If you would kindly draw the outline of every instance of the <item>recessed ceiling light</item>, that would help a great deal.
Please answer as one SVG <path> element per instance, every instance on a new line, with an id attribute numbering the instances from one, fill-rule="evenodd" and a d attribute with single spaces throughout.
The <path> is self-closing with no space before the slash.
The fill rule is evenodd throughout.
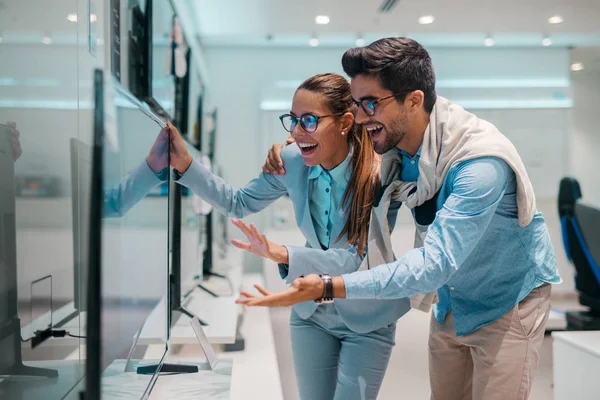
<path id="1" fill-rule="evenodd" d="M 487 37 L 484 41 L 485 46 L 488 47 L 492 47 L 494 45 L 494 41 L 493 38 L 489 37 Z"/>
<path id="2" fill-rule="evenodd" d="M 315 47 L 319 46 L 320 43 L 318 38 L 314 37 L 309 40 L 309 42 L 310 46 Z"/>
<path id="3" fill-rule="evenodd" d="M 355 42 L 355 43 L 357 47 L 361 47 L 365 46 L 366 42 L 362 35 L 359 35 Z"/>
<path id="4" fill-rule="evenodd" d="M 580 62 L 576 62 L 576 63 L 571 64 L 570 69 L 575 72 L 581 71 L 584 69 L 584 65 Z"/>
<path id="5" fill-rule="evenodd" d="M 315 18 L 315 22 L 318 24 L 323 25 L 329 24 L 330 20 L 330 17 L 326 15 L 320 15 Z"/>
<path id="6" fill-rule="evenodd" d="M 42 43 L 46 44 L 48 45 L 52 43 L 52 38 L 49 36 L 44 36 L 42 39 Z"/>
<path id="7" fill-rule="evenodd" d="M 563 17 L 559 15 L 554 15 L 556 16 L 550 16 L 552 17 L 548 18 L 548 22 L 551 24 L 559 24 L 563 22 L 564 21 Z"/>
<path id="8" fill-rule="evenodd" d="M 435 21 L 435 17 L 431 15 L 424 15 L 426 16 L 421 16 L 418 21 L 419 23 L 424 25 L 431 24 Z"/>
<path id="9" fill-rule="evenodd" d="M 90 22 L 94 23 L 95 22 L 97 21 L 97 15 L 95 14 L 90 14 Z"/>
<path id="10" fill-rule="evenodd" d="M 69 14 L 68 13 L 67 19 L 69 22 L 73 22 L 74 23 L 78 21 L 78 17 L 77 14 L 73 13 Z"/>
<path id="11" fill-rule="evenodd" d="M 551 46 L 552 45 L 552 41 L 551 38 L 546 36 L 547 37 L 544 37 L 542 41 L 542 45 L 545 47 Z"/>

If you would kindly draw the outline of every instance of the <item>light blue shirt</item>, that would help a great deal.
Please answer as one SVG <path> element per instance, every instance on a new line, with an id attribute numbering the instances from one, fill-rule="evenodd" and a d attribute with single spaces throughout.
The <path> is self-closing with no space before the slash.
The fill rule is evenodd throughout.
<path id="1" fill-rule="evenodd" d="M 416 154 L 413 156 L 403 150 L 395 149 L 402 157 L 402 164 L 401 179 L 406 182 L 412 182 L 418 180 L 419 172 L 418 165 L 420 157 L 422 146 L 420 146 Z"/>
<path id="2" fill-rule="evenodd" d="M 310 167 L 308 179 L 309 179 L 309 207 L 316 233 L 320 243 L 327 248 L 330 248 L 332 229 L 333 226 L 343 221 L 338 220 L 345 215 L 337 211 L 341 209 L 341 205 L 344 192 L 351 176 L 351 169 L 349 168 L 351 157 L 351 151 L 343 162 L 331 170 L 326 170 L 319 165 Z M 334 242 L 338 238 L 333 238 Z"/>
<path id="3" fill-rule="evenodd" d="M 436 218 L 428 228 L 423 247 L 411 250 L 396 261 L 370 270 L 343 275 L 348 299 L 387 299 L 408 297 L 414 294 L 438 291 L 439 301 L 433 309 L 436 318 L 441 324 L 449 311 L 453 312 L 457 336 L 463 336 L 498 319 L 529 294 L 532 289 L 546 282 L 561 283 L 556 266 L 556 261 L 547 226 L 541 213 L 536 213 L 532 222 L 526 227 L 519 226 L 515 174 L 503 160 L 492 157 L 484 157 L 457 163 L 451 167 L 442 185 L 437 202 Z M 418 178 L 418 154 L 413 157 L 402 152 L 402 179 L 414 181 Z"/>

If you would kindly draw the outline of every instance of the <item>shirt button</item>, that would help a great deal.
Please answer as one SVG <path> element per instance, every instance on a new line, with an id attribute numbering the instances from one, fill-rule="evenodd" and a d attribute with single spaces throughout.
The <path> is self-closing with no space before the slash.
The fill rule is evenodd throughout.
<path id="1" fill-rule="evenodd" d="M 453 290 L 454 292 L 455 288 L 454 286 L 450 286 L 449 288 L 452 292 Z"/>
<path id="2" fill-rule="evenodd" d="M 411 160 L 410 163 L 414 165 L 415 164 L 415 160 Z"/>
<path id="3" fill-rule="evenodd" d="M 327 232 L 327 236 L 331 235 L 330 234 L 330 232 Z"/>
<path id="4" fill-rule="evenodd" d="M 329 193 L 330 191 L 329 187 L 328 189 L 327 187 L 326 192 Z"/>
<path id="5" fill-rule="evenodd" d="M 325 215 L 328 215 L 329 213 L 329 211 L 325 211 Z"/>

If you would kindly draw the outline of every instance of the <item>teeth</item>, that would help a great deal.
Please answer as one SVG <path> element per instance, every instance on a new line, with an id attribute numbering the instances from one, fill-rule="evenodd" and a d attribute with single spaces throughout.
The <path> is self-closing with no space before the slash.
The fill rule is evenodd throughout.
<path id="1" fill-rule="evenodd" d="M 304 148 L 309 148 L 317 146 L 317 144 L 315 143 L 298 143 L 299 147 Z"/>
<path id="2" fill-rule="evenodd" d="M 370 126 L 366 128 L 369 133 L 372 133 L 382 128 L 382 125 L 376 125 L 374 126 Z"/>

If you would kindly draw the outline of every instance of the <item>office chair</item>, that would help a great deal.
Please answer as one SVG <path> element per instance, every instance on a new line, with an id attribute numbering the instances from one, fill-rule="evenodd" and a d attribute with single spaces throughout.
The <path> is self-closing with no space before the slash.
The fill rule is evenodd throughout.
<path id="1" fill-rule="evenodd" d="M 563 242 L 567 257 L 574 266 L 576 271 L 575 278 L 575 284 L 579 297 L 580 304 L 587 307 L 588 311 L 570 311 L 566 312 L 567 322 L 567 330 L 600 330 L 600 209 L 583 204 L 579 201 L 582 196 L 580 186 L 576 179 L 569 177 L 565 177 L 560 181 L 558 200 L 558 210 L 561 222 Z"/>

